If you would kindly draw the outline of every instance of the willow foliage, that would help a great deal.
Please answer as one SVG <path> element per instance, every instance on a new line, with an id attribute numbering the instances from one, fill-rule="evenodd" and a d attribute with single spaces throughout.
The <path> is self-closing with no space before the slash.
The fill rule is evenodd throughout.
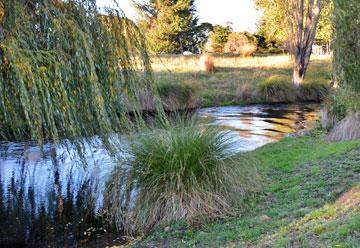
<path id="1" fill-rule="evenodd" d="M 0 140 L 26 140 L 31 139 L 41 141 L 45 139 L 57 140 L 64 138 L 90 137 L 96 134 L 104 137 L 115 131 L 120 131 L 129 126 L 128 112 L 139 113 L 141 92 L 152 92 L 153 87 L 150 64 L 144 39 L 133 22 L 125 18 L 121 11 L 116 9 L 106 9 L 100 12 L 94 0 L 38 0 L 26 1 L 0 0 L 1 35 L 0 50 Z"/>
<path id="2" fill-rule="evenodd" d="M 335 37 L 335 54 L 334 52 L 335 67 L 337 80 L 341 85 L 355 89 L 360 94 L 360 39 L 359 41 L 360 33 L 360 2 L 357 0 L 334 0 L 335 9 L 334 7 Z"/>

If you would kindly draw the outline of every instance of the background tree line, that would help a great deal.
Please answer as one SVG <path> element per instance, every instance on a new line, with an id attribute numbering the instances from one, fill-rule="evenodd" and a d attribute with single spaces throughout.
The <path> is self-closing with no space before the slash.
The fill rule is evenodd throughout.
<path id="1" fill-rule="evenodd" d="M 235 52 L 239 53 L 238 49 L 233 48 L 237 45 L 238 47 L 244 44 L 248 45 L 256 45 L 258 51 L 262 51 L 268 53 L 279 53 L 288 49 L 287 42 L 288 39 L 286 17 L 286 12 L 289 6 L 290 1 L 274 0 L 254 0 L 256 5 L 259 10 L 263 11 L 263 15 L 258 25 L 258 30 L 254 35 L 247 32 L 232 34 L 234 32 L 230 25 L 214 25 L 210 23 L 200 23 L 196 11 L 195 0 L 149 0 L 144 3 L 136 0 L 134 2 L 140 17 L 139 25 L 147 37 L 152 51 L 156 53 L 173 53 L 178 54 L 187 51 L 195 53 L 199 53 L 205 50 L 218 53 L 229 52 Z M 325 47 L 328 52 L 330 49 L 331 39 L 333 31 L 333 27 L 331 16 L 334 7 L 333 0 L 324 1 L 320 15 L 315 39 L 315 43 Z M 230 44 L 225 47 L 230 38 Z"/>

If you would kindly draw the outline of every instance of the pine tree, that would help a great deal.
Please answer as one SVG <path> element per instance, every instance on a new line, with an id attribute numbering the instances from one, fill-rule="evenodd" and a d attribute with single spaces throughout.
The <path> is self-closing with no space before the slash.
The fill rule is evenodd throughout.
<path id="1" fill-rule="evenodd" d="M 156 53 L 180 53 L 184 51 L 189 51 L 196 52 L 198 43 L 199 43 L 197 35 L 198 25 L 197 27 L 198 19 L 195 14 L 196 8 L 195 10 L 194 0 L 150 0 L 143 4 L 135 4 L 141 16 L 140 26 L 141 26 L 148 39 L 152 51 Z"/>

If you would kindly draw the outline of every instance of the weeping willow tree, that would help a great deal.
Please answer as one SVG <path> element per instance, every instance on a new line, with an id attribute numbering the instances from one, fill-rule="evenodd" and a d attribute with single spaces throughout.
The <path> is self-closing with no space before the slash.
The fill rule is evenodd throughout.
<path id="1" fill-rule="evenodd" d="M 97 7 L 95 0 L 20 0 L 0 0 L 0 140 L 33 140 L 42 141 L 46 139 L 57 141 L 62 138 L 74 139 L 80 137 L 91 137 L 96 134 L 106 138 L 110 133 L 120 131 L 129 127 L 129 112 L 139 117 L 141 108 L 140 103 L 143 96 L 153 93 L 153 83 L 151 77 L 151 69 L 145 41 L 135 24 L 124 16 L 120 10 L 108 8 L 100 11 Z"/>
<path id="2" fill-rule="evenodd" d="M 338 86 L 335 92 L 331 95 L 327 105 L 328 111 L 326 108 L 323 115 L 323 125 L 328 127 L 332 130 L 329 135 L 329 140 L 335 141 L 354 140 L 360 139 L 360 44 L 359 40 L 360 34 L 360 2 L 357 0 L 334 0 L 334 24 L 335 28 L 334 47 L 334 65 L 335 85 Z"/>
<path id="3" fill-rule="evenodd" d="M 334 45 L 335 49 L 334 64 L 336 71 L 337 82 L 343 86 L 349 86 L 351 87 L 360 94 L 360 43 L 359 39 L 360 35 L 360 2 L 356 0 L 335 0 L 335 10 L 334 14 L 335 30 L 335 40 Z"/>

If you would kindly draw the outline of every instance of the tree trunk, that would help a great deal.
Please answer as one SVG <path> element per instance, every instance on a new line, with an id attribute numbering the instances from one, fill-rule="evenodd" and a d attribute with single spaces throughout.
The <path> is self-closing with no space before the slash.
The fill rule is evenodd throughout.
<path id="1" fill-rule="evenodd" d="M 299 87 L 299 85 L 303 83 L 305 76 L 304 70 L 300 68 L 302 67 L 300 66 L 294 66 L 293 71 L 293 77 L 292 81 L 295 87 Z"/>
<path id="2" fill-rule="evenodd" d="M 304 81 L 305 75 L 310 59 L 315 38 L 317 26 L 321 9 L 321 0 L 309 0 L 307 3 L 307 11 L 305 11 L 305 6 L 306 2 L 303 0 L 291 0 L 291 10 L 287 11 L 287 16 L 290 26 L 290 32 L 288 44 L 289 46 L 289 51 L 293 57 L 293 83 L 297 88 Z"/>
<path id="3" fill-rule="evenodd" d="M 307 69 L 309 63 L 309 59 L 306 59 L 305 54 L 300 51 L 302 50 L 298 49 L 299 51 L 299 53 L 295 54 L 293 58 L 293 74 L 292 83 L 293 83 L 295 87 L 299 87 L 299 85 L 303 83 Z"/>

